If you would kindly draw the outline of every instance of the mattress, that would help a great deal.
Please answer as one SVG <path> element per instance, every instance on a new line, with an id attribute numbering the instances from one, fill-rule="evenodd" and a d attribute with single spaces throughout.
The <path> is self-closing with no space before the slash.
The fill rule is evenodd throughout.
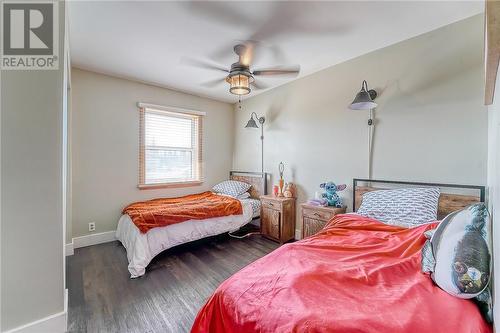
<path id="1" fill-rule="evenodd" d="M 227 232 L 234 232 L 252 220 L 254 211 L 252 200 L 246 199 L 241 200 L 243 208 L 243 214 L 212 218 L 203 220 L 191 220 L 162 227 L 158 227 L 150 230 L 146 233 L 142 234 L 127 214 L 122 215 L 119 221 L 116 233 L 116 237 L 123 245 L 126 249 L 129 264 L 128 269 L 132 278 L 136 278 L 145 274 L 145 269 L 152 259 L 161 252 L 174 246 Z"/>

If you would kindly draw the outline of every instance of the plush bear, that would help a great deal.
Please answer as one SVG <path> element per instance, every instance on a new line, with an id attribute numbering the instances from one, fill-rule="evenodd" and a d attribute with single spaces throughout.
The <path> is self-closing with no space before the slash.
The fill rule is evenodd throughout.
<path id="1" fill-rule="evenodd" d="M 336 183 L 330 182 L 332 181 L 320 184 L 320 188 L 321 188 L 325 189 L 325 193 L 322 194 L 322 197 L 326 199 L 328 204 L 328 206 L 332 206 L 340 208 L 343 207 L 342 202 L 342 200 L 337 193 L 339 191 L 345 190 L 347 186 L 345 184 L 339 185 L 334 184 Z"/>

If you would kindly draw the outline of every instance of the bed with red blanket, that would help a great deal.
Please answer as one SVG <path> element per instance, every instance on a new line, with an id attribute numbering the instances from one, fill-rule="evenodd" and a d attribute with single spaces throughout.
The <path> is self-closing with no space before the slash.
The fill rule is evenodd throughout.
<path id="1" fill-rule="evenodd" d="M 221 284 L 198 314 L 192 328 L 192 333 L 223 332 L 342 332 L 404 332 L 483 333 L 492 332 L 491 326 L 485 321 L 476 305 L 471 301 L 453 297 L 435 286 L 429 277 L 421 272 L 421 249 L 425 241 L 424 231 L 435 227 L 436 223 L 424 225 L 410 229 L 390 225 L 354 214 L 345 214 L 335 217 L 320 233 L 301 241 L 285 245 L 243 269 Z"/>

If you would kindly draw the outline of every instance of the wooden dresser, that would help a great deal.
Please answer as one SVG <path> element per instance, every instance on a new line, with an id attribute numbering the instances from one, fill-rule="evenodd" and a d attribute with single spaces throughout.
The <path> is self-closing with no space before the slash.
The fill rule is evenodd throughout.
<path id="1" fill-rule="evenodd" d="M 268 238 L 279 242 L 282 244 L 295 238 L 295 198 L 276 197 L 271 195 L 265 195 L 260 197 L 261 203 L 261 213 L 260 217 L 261 223 L 261 233 Z"/>
<path id="2" fill-rule="evenodd" d="M 341 208 L 331 207 L 326 207 L 314 206 L 306 204 L 301 204 L 302 222 L 302 238 L 304 238 L 313 235 L 322 229 L 329 220 L 333 217 L 338 214 L 342 214 L 346 212 L 346 207 Z"/>

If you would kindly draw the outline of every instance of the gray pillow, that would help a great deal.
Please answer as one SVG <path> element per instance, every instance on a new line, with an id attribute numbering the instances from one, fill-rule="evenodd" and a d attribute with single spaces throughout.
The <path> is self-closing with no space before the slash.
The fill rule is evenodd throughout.
<path id="1" fill-rule="evenodd" d="M 243 182 L 231 180 L 227 180 L 220 183 L 214 186 L 212 189 L 214 192 L 231 196 L 235 198 L 241 195 L 249 190 L 251 186 L 250 184 Z"/>
<path id="2" fill-rule="evenodd" d="M 360 207 L 356 213 L 368 217 L 373 218 L 388 224 L 406 227 L 412 227 L 437 220 L 437 214 L 440 191 L 438 187 L 428 187 L 426 188 L 408 188 L 389 190 L 379 190 L 365 193 L 362 198 L 362 202 Z"/>
<path id="3" fill-rule="evenodd" d="M 431 239 L 432 251 L 436 262 L 432 277 L 435 282 L 444 290 L 453 295 L 462 298 L 471 298 L 475 297 L 484 291 L 490 280 L 491 254 L 489 240 L 489 214 L 483 202 L 469 206 L 462 210 L 451 213 L 440 223 Z"/>

